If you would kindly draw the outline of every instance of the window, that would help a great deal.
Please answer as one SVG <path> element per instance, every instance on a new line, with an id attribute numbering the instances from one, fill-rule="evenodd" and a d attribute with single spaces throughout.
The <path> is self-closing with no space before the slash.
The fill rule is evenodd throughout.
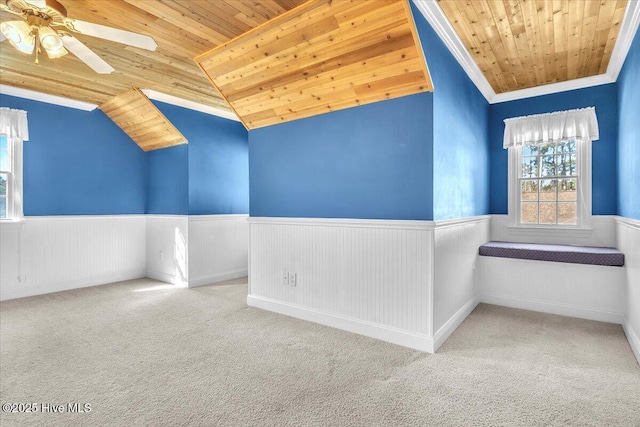
<path id="1" fill-rule="evenodd" d="M 520 175 L 518 180 L 520 220 L 520 224 L 562 224 L 577 225 L 578 201 L 577 146 L 575 141 L 569 141 L 562 143 L 552 143 L 540 145 L 528 145 L 520 149 Z"/>
<path id="2" fill-rule="evenodd" d="M 20 221 L 23 215 L 22 202 L 22 162 L 23 142 L 29 139 L 26 111 L 12 109 L 5 107 L 0 107 L 0 221 Z"/>
<path id="3" fill-rule="evenodd" d="M 0 219 L 7 219 L 9 216 L 7 210 L 11 203 L 13 194 L 10 190 L 11 186 L 12 165 L 10 148 L 7 137 L 3 135 L 0 135 Z"/>
<path id="4" fill-rule="evenodd" d="M 590 228 L 591 215 L 591 141 L 599 138 L 594 108 L 587 109 L 537 115 L 505 120 L 506 125 L 504 146 L 509 151 L 509 224 L 514 227 Z"/>

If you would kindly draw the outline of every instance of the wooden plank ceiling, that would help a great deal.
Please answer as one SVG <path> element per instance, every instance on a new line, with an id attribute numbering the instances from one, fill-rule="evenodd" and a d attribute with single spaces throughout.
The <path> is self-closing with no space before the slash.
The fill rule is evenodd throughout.
<path id="1" fill-rule="evenodd" d="M 407 0 L 347 1 L 312 0 L 263 24 L 237 38 L 195 58 L 212 83 L 228 101 L 247 128 L 251 129 L 419 92 L 433 89 Z"/>
<path id="2" fill-rule="evenodd" d="M 182 134 L 138 88 L 132 88 L 114 97 L 100 105 L 100 109 L 113 121 L 135 142 L 145 151 L 149 151 L 187 143 L 187 139 Z"/>
<path id="3" fill-rule="evenodd" d="M 153 36 L 159 48 L 154 52 L 78 34 L 78 38 L 116 69 L 109 75 L 97 74 L 71 54 L 52 60 L 41 54 L 41 65 L 34 65 L 32 56 L 21 54 L 5 41 L 0 45 L 0 83 L 101 105 L 115 96 L 133 87 L 144 88 L 231 111 L 228 104 L 193 61 L 198 56 L 215 84 L 219 85 L 249 127 L 254 127 L 337 109 L 430 88 L 426 69 L 418 65 L 421 52 L 411 46 L 413 28 L 406 1 L 360 0 L 311 0 L 308 4 L 301 0 L 59 0 L 67 9 L 69 17 Z M 496 92 L 500 93 L 605 73 L 625 10 L 627 0 L 438 0 L 441 7 Z M 303 9 L 280 21 L 277 17 L 301 5 Z M 16 16 L 1 12 L 1 21 L 14 20 Z M 232 40 L 248 32 L 247 39 Z"/>
<path id="4" fill-rule="evenodd" d="M 627 4 L 625 0 L 438 0 L 439 5 L 496 93 L 500 93 L 601 74 L 605 73 L 616 41 Z"/>
<path id="5" fill-rule="evenodd" d="M 88 102 L 99 105 L 132 87 L 150 89 L 199 103 L 228 110 L 228 106 L 193 61 L 193 57 L 233 38 L 300 4 L 305 0 L 218 0 L 212 1 L 162 0 L 58 0 L 67 9 L 68 17 L 153 36 L 158 45 L 157 51 L 152 52 L 80 34 L 74 35 L 116 69 L 110 75 L 99 75 L 71 54 L 58 59 L 50 59 L 40 54 L 41 65 L 35 65 L 33 57 L 19 52 L 6 41 L 0 45 L 0 83 Z M 0 17 L 2 21 L 15 20 L 16 16 L 3 12 Z"/>

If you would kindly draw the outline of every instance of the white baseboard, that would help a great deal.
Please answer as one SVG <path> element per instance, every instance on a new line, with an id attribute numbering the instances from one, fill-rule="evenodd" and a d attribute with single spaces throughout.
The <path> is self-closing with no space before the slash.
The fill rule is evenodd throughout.
<path id="1" fill-rule="evenodd" d="M 427 336 L 393 328 L 387 326 L 322 311 L 253 295 L 247 295 L 247 305 L 308 321 L 366 336 L 410 348 L 431 353 L 435 352 L 433 339 Z"/>
<path id="2" fill-rule="evenodd" d="M 629 320 L 625 315 L 625 320 L 622 325 L 625 333 L 629 342 L 629 344 L 638 362 L 640 365 L 640 339 L 636 333 L 633 329 Z"/>
<path id="3" fill-rule="evenodd" d="M 477 296 L 471 299 L 452 316 L 434 335 L 434 352 L 438 350 L 440 347 L 449 337 L 462 323 L 476 307 L 479 303 L 479 299 Z"/>
<path id="4" fill-rule="evenodd" d="M 228 272 L 211 275 L 204 276 L 189 280 L 189 286 L 190 288 L 202 286 L 233 279 L 244 277 L 248 275 L 248 269 L 245 268 Z"/>
<path id="5" fill-rule="evenodd" d="M 167 273 L 150 270 L 146 270 L 146 277 L 163 282 L 171 284 L 182 287 L 187 287 L 187 283 L 184 282 L 180 277 L 176 275 L 172 275 Z"/>
<path id="6" fill-rule="evenodd" d="M 0 301 L 45 294 L 100 285 L 123 281 L 137 279 L 145 277 L 145 270 L 135 270 L 131 271 L 87 278 L 75 280 L 54 283 L 38 286 L 4 290 L 0 291 Z"/>
<path id="7" fill-rule="evenodd" d="M 603 311 L 566 304 L 562 304 L 538 300 L 517 298 L 505 296 L 481 294 L 478 302 L 540 312 L 565 316 L 605 322 L 619 324 L 623 324 L 625 314 L 606 311 Z"/>

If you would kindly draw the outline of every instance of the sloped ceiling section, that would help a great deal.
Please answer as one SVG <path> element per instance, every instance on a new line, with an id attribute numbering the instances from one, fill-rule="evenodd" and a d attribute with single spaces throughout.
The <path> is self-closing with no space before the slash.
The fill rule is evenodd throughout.
<path id="1" fill-rule="evenodd" d="M 243 35 L 195 58 L 198 65 L 235 111 L 248 129 L 252 129 L 414 93 L 433 90 L 429 74 L 407 0 L 346 1 L 312 0 L 257 27 Z"/>
<path id="2" fill-rule="evenodd" d="M 187 143 L 187 139 L 180 132 L 139 89 L 133 88 L 114 97 L 100 106 L 101 110 L 113 121 L 134 141 L 146 152 Z"/>
<path id="3" fill-rule="evenodd" d="M 6 39 L 0 45 L 0 77 L 2 84 L 68 98 L 99 105 L 131 87 L 140 87 L 228 111 L 228 106 L 193 61 L 194 56 L 230 40 L 300 4 L 304 0 L 217 0 L 213 1 L 125 0 L 58 0 L 67 9 L 68 17 L 152 36 L 159 47 L 153 52 L 82 34 L 74 34 L 79 40 L 116 69 L 112 74 L 97 74 L 72 54 L 52 60 L 45 55 L 40 55 L 40 65 L 35 65 L 33 55 L 26 55 L 11 47 Z M 3 22 L 17 19 L 14 15 L 0 11 L 0 17 Z"/>
<path id="4" fill-rule="evenodd" d="M 501 93 L 602 74 L 606 72 L 620 29 L 628 0 L 438 0 L 439 5 L 474 60 L 495 92 Z"/>

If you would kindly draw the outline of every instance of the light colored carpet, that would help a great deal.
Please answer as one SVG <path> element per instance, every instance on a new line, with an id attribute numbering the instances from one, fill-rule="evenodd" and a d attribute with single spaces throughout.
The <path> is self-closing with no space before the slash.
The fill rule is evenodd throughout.
<path id="1" fill-rule="evenodd" d="M 151 426 L 174 425 L 310 425 L 347 426 L 370 425 L 506 426 L 519 425 L 640 426 L 640 371 L 620 326 L 480 304 L 435 356 L 253 308 L 246 308 L 247 281 L 192 289 L 176 289 L 145 279 L 0 303 L 0 402 L 91 403 L 90 414 L 0 414 L 2 427 L 17 425 L 147 425 Z"/>

